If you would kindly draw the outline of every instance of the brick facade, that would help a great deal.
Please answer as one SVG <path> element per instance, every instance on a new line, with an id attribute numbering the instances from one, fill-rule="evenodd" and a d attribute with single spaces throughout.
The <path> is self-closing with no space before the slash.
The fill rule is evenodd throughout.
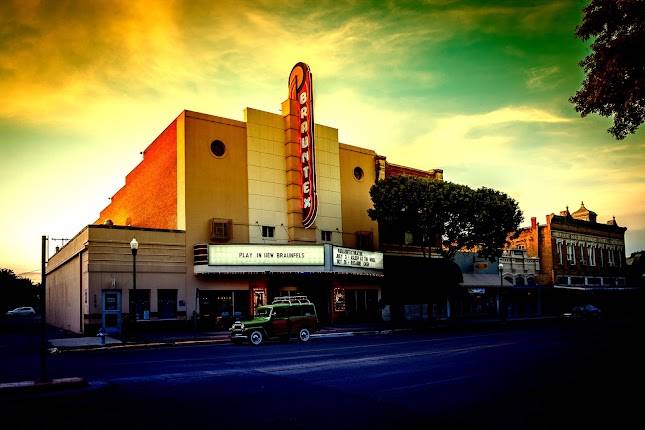
<path id="1" fill-rule="evenodd" d="M 509 247 L 526 249 L 529 256 L 539 256 L 541 269 L 538 275 L 538 283 L 545 285 L 592 287 L 607 287 L 625 285 L 625 254 L 624 235 L 626 228 L 617 225 L 615 219 L 603 224 L 595 222 L 596 214 L 583 206 L 573 214 L 566 210 L 557 215 L 553 214 L 547 215 L 545 225 L 539 225 L 533 217 L 531 227 L 520 230 L 516 238 L 512 239 Z"/>

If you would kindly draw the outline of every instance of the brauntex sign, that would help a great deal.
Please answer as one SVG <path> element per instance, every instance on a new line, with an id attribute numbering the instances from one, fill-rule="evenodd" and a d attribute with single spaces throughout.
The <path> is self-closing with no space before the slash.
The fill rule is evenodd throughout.
<path id="1" fill-rule="evenodd" d="M 303 62 L 299 62 L 293 68 L 289 77 L 289 99 L 297 101 L 299 108 L 297 116 L 297 121 L 300 137 L 301 185 L 303 225 L 307 229 L 314 224 L 317 214 L 316 170 L 315 155 L 312 76 L 309 66 Z"/>

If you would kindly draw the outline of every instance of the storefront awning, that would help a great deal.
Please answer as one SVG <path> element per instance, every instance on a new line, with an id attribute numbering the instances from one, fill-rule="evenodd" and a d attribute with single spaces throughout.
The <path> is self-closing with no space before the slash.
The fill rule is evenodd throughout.
<path id="1" fill-rule="evenodd" d="M 493 274 L 463 274 L 463 281 L 460 285 L 471 288 L 472 287 L 500 287 L 500 276 Z M 502 286 L 507 287 L 511 287 L 514 285 L 512 283 L 504 279 Z"/>
<path id="2" fill-rule="evenodd" d="M 554 285 L 554 288 L 570 290 L 583 291 L 596 291 L 607 292 L 630 291 L 634 291 L 639 289 L 639 287 L 605 287 L 601 286 L 597 287 L 583 286 L 559 285 Z"/>
<path id="3" fill-rule="evenodd" d="M 332 270 L 326 270 L 324 266 L 222 266 L 194 265 L 194 274 L 200 276 L 235 275 L 268 275 L 273 276 L 296 275 L 340 276 L 363 277 L 374 277 L 381 278 L 384 276 L 382 271 L 376 270 L 352 268 L 336 267 Z"/>

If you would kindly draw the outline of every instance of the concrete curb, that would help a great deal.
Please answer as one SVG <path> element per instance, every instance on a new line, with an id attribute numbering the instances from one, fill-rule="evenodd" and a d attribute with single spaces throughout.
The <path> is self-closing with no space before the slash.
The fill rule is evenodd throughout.
<path id="1" fill-rule="evenodd" d="M 157 342 L 120 344 L 108 345 L 96 345 L 77 347 L 57 347 L 48 349 L 51 354 L 59 353 L 121 350 L 146 349 L 180 346 L 202 345 L 221 344 L 231 344 L 229 337 L 223 338 L 188 340 L 165 341 Z M 311 334 L 311 338 L 325 338 L 344 337 L 362 335 L 387 334 L 402 331 L 409 331 L 413 329 L 389 329 L 385 330 L 342 331 L 335 332 Z"/>
<path id="2" fill-rule="evenodd" d="M 228 337 L 224 339 L 211 339 L 189 340 L 166 341 L 158 342 L 136 343 L 131 343 L 111 345 L 97 345 L 77 347 L 57 347 L 48 349 L 50 353 L 86 352 L 93 351 L 122 350 L 145 349 L 180 346 L 217 344 L 222 343 L 230 343 L 230 339 Z"/>
<path id="3" fill-rule="evenodd" d="M 79 388 L 87 386 L 87 382 L 82 378 L 73 377 L 69 378 L 61 378 L 43 382 L 31 381 L 25 381 L 10 383 L 4 383 L 0 384 L 0 395 L 7 394 L 12 394 L 26 392 L 42 392 L 72 388 Z"/>

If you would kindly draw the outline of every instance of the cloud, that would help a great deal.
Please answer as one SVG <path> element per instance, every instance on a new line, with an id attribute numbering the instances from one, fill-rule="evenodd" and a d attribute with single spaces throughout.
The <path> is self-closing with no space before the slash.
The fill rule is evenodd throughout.
<path id="1" fill-rule="evenodd" d="M 526 71 L 527 78 L 526 83 L 527 88 L 535 90 L 536 89 L 551 89 L 557 86 L 561 82 L 561 78 L 559 78 L 560 68 L 559 66 L 547 66 L 543 67 L 537 67 L 531 68 Z"/>
<path id="2" fill-rule="evenodd" d="M 274 91 L 276 81 L 282 82 L 292 64 L 302 60 L 311 63 L 317 77 L 348 87 L 389 78 L 393 81 L 411 80 L 425 87 L 437 84 L 437 73 L 432 70 L 411 70 L 408 64 L 416 60 L 420 49 L 425 50 L 461 33 L 499 27 L 496 23 L 521 15 L 523 20 L 542 22 L 534 16 L 548 16 L 556 10 L 557 3 L 539 7 L 532 5 L 486 7 L 442 1 L 421 5 L 390 4 L 387 8 L 370 8 L 355 2 L 330 2 L 317 8 L 305 7 L 304 3 L 277 6 L 274 2 L 247 3 L 226 1 L 143 1 L 115 0 L 107 3 L 65 0 L 53 2 L 2 2 L 0 9 L 0 48 L 4 53 L 0 58 L 0 116 L 61 128 L 95 124 L 107 115 L 123 112 L 117 121 L 126 121 L 135 113 L 145 112 L 150 118 L 167 115 L 170 103 L 175 113 L 182 108 L 205 105 L 225 111 L 234 103 L 239 112 L 246 103 L 239 94 Z M 191 106 L 179 106 L 183 100 L 190 100 Z"/>
<path id="3" fill-rule="evenodd" d="M 566 123 L 571 120 L 543 110 L 528 106 L 508 106 L 488 112 L 470 115 L 458 114 L 434 119 L 430 121 L 430 125 L 424 133 L 420 133 L 412 142 L 405 147 L 405 156 L 401 157 L 403 163 L 409 163 L 421 155 L 432 159 L 434 167 L 460 165 L 472 163 L 479 164 L 491 163 L 495 165 L 509 157 L 514 142 L 511 136 L 497 131 L 494 126 L 503 125 L 516 125 L 524 123 Z M 393 153 L 401 152 L 391 148 Z"/>

